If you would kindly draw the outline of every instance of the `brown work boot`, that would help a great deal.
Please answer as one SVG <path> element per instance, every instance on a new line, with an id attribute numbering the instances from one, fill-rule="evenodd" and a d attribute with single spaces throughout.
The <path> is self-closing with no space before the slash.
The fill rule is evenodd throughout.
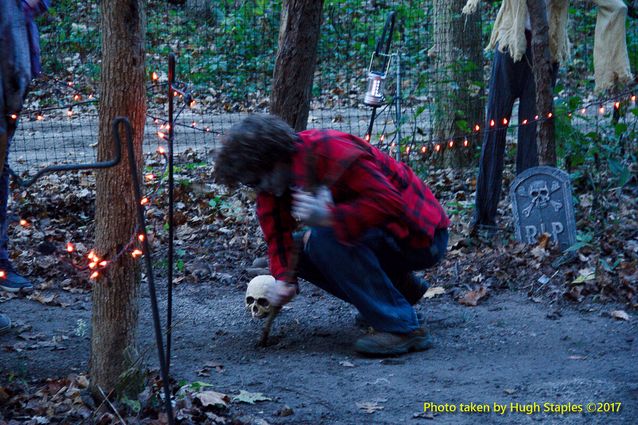
<path id="1" fill-rule="evenodd" d="M 367 320 L 365 319 L 361 313 L 357 312 L 355 316 L 355 325 L 358 327 L 363 328 L 367 328 L 371 326 Z M 419 323 L 423 324 L 425 320 L 423 313 L 419 312 L 416 313 Z"/>
<path id="2" fill-rule="evenodd" d="M 384 332 L 380 332 L 365 336 L 357 340 L 354 345 L 355 351 L 368 355 L 398 355 L 407 353 L 411 351 L 422 351 L 432 347 L 432 340 L 430 334 L 424 328 L 405 334 L 400 334 Z"/>
<path id="3" fill-rule="evenodd" d="M 407 272 L 400 277 L 400 278 L 393 282 L 396 288 L 406 299 L 411 305 L 417 304 L 421 299 L 429 287 L 429 285 L 425 279 L 421 279 L 412 272 Z"/>

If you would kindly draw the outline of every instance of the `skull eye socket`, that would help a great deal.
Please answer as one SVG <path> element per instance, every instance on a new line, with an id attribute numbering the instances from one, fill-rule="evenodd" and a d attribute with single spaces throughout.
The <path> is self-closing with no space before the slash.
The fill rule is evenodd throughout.
<path id="1" fill-rule="evenodd" d="M 252 297 L 250 296 L 246 298 L 246 303 L 249 304 L 253 304 L 255 301 L 256 300 Z"/>
<path id="2" fill-rule="evenodd" d="M 530 190 L 530 195 L 533 197 L 537 197 L 539 194 L 540 193 L 536 190 L 532 190 L 531 192 Z"/>
<path id="3" fill-rule="evenodd" d="M 258 298 L 257 300 L 257 304 L 262 307 L 268 307 L 269 305 L 269 301 L 265 298 Z"/>
<path id="4" fill-rule="evenodd" d="M 545 196 L 549 195 L 549 193 L 548 189 L 541 189 L 540 194 L 542 195 L 540 196 Z"/>

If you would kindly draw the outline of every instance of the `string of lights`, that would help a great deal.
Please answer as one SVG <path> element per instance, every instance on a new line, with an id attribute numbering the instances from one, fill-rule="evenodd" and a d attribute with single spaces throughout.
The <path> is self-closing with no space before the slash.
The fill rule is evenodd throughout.
<path id="1" fill-rule="evenodd" d="M 64 248 L 56 247 L 52 253 L 56 253 L 60 260 L 69 265 L 78 272 L 89 272 L 89 280 L 96 280 L 103 275 L 107 268 L 124 255 L 129 254 L 136 259 L 142 257 L 143 253 L 141 245 L 144 241 L 144 235 L 139 230 L 140 225 L 136 224 L 133 233 L 126 244 L 110 258 L 105 258 L 99 255 L 95 249 L 90 249 L 87 253 L 79 252 L 75 244 L 70 241 L 65 243 Z M 168 161 L 168 154 L 165 147 L 160 145 L 155 152 L 163 159 L 163 167 L 159 174 L 159 179 L 155 173 L 145 173 L 144 180 L 148 183 L 155 183 L 154 188 L 150 193 L 142 197 L 140 203 L 144 208 L 152 204 L 165 180 Z M 45 119 L 45 112 L 49 112 L 66 109 L 68 117 L 72 117 L 72 108 L 81 105 L 98 102 L 93 95 L 89 95 L 87 100 L 82 101 L 82 94 L 75 93 L 72 98 L 78 101 L 71 105 L 53 106 L 32 111 L 24 111 L 20 116 L 34 116 L 36 120 L 41 121 Z M 152 117 L 154 123 L 161 124 L 157 133 L 160 140 L 167 140 L 168 134 L 169 125 L 168 120 Z M 187 106 L 193 107 L 194 103 L 186 90 L 177 89 L 178 97 L 186 100 L 180 112 Z M 37 226 L 21 218 L 20 225 L 25 227 L 30 226 L 37 230 Z M 15 113 L 8 118 L 17 122 L 19 117 Z M 68 83 L 64 86 L 72 87 L 73 83 Z M 0 273 L 0 278 L 4 278 L 3 273 Z M 159 85 L 167 85 L 160 83 Z"/>
<path id="2" fill-rule="evenodd" d="M 88 276 L 90 280 L 96 280 L 103 274 L 110 264 L 116 263 L 119 258 L 128 253 L 136 259 L 142 256 L 143 252 L 139 245 L 144 241 L 144 235 L 139 232 L 139 225 L 136 224 L 131 236 L 126 244 L 109 259 L 99 256 L 95 249 L 90 249 L 87 253 L 79 252 L 76 244 L 70 241 L 66 242 L 63 247 L 55 246 L 53 250 L 50 254 L 56 254 L 60 260 L 74 269 L 79 272 L 88 272 Z M 156 198 L 165 180 L 167 165 L 167 154 L 165 149 L 161 146 L 157 148 L 157 153 L 163 159 L 162 164 L 162 168 L 157 174 L 153 173 L 149 173 L 145 174 L 144 179 L 147 183 L 154 183 L 154 186 L 150 193 L 144 196 L 140 203 L 146 207 L 152 204 Z M 45 233 L 34 223 L 23 218 L 19 220 L 19 225 L 23 227 L 29 227 L 43 234 Z M 0 271 L 0 278 L 4 278 L 3 272 Z"/>
<path id="3" fill-rule="evenodd" d="M 413 132 L 412 141 L 404 145 L 405 152 L 401 152 L 409 157 L 413 152 L 423 154 L 430 152 L 438 153 L 444 150 L 459 147 L 469 148 L 473 141 L 480 141 L 485 132 L 502 130 L 538 123 L 555 118 L 555 113 L 537 114 L 533 119 L 525 120 L 514 125 L 506 118 L 492 119 L 486 125 L 475 123 L 471 133 L 444 139 L 433 139 L 417 142 L 415 137 L 416 127 Z M 102 258 L 93 248 L 87 253 L 80 253 L 72 242 L 67 242 L 64 248 L 56 248 L 59 257 L 80 272 L 90 272 L 89 278 L 96 281 L 111 264 L 127 253 L 134 258 L 140 258 L 143 254 L 140 243 L 144 241 L 137 224 L 129 241 L 110 259 Z M 624 92 L 610 98 L 588 102 L 566 113 L 570 118 L 576 115 L 591 117 L 591 109 L 596 108 L 595 116 L 602 116 L 611 111 L 619 111 L 623 104 L 636 107 L 636 95 L 632 92 Z M 85 95 L 75 91 L 72 95 L 75 102 L 68 105 L 47 107 L 32 111 L 24 111 L 21 115 L 40 121 L 45 119 L 45 114 L 53 114 L 57 111 L 66 109 L 69 117 L 74 116 L 73 109 L 86 105 L 94 104 L 98 101 L 93 94 Z M 173 125 L 207 133 L 214 132 L 208 127 L 200 127 L 194 120 L 190 125 L 178 123 L 177 120 L 186 108 L 193 108 L 196 103 L 186 84 L 178 83 L 173 88 L 175 97 L 183 101 L 173 121 Z M 157 183 L 150 194 L 142 198 L 141 204 L 146 207 L 152 203 L 157 195 L 166 175 L 167 159 L 166 148 L 160 145 L 156 151 L 163 159 L 163 168 L 159 180 L 154 173 L 145 174 L 144 180 L 148 183 Z M 376 146 L 393 151 L 396 147 L 396 132 L 387 133 L 388 120 L 385 121 Z M 168 120 L 151 114 L 146 114 L 158 127 L 156 134 L 161 141 L 166 141 L 169 136 L 170 124 Z M 153 82 L 148 88 L 152 90 L 167 86 L 166 82 L 160 82 L 157 73 L 153 72 L 151 77 Z M 380 115 L 390 108 L 392 101 L 381 108 Z M 74 90 L 74 83 L 66 82 L 64 86 Z M 9 119 L 18 120 L 18 115 L 10 115 Z M 25 220 L 20 220 L 21 225 L 31 225 Z M 392 134 L 391 140 L 386 140 L 388 134 Z M 365 135 L 366 140 L 370 142 L 370 135 Z"/>
<path id="4" fill-rule="evenodd" d="M 495 131 L 500 131 L 523 126 L 537 124 L 555 118 L 556 112 L 535 115 L 532 119 L 525 119 L 516 124 L 512 124 L 508 118 L 492 119 L 485 125 L 475 123 L 471 132 L 448 138 L 430 139 L 416 142 L 413 131 L 412 140 L 405 145 L 405 154 L 410 155 L 413 151 L 422 154 L 427 154 L 431 152 L 439 153 L 446 149 L 461 147 L 466 148 L 472 146 L 472 141 L 476 140 L 480 143 L 485 133 Z M 566 112 L 567 117 L 581 116 L 588 119 L 593 116 L 601 117 L 612 111 L 618 112 L 625 105 L 635 109 L 636 105 L 636 94 L 632 91 L 626 91 L 605 99 L 592 101 Z M 375 145 L 380 148 L 392 151 L 396 149 L 395 132 L 391 139 L 387 141 L 387 134 L 385 130 L 386 121 Z M 370 141 L 370 135 L 366 135 L 365 140 Z M 595 107 L 595 114 L 590 113 Z"/>

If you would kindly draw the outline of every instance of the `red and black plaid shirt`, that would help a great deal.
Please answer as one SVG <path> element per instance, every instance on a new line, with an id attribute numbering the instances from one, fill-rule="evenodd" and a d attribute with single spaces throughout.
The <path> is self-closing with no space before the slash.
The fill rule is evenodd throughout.
<path id="1" fill-rule="evenodd" d="M 429 189 L 408 166 L 395 160 L 358 137 L 333 130 L 307 130 L 299 133 L 299 142 L 297 152 L 293 154 L 291 187 L 298 187 L 308 191 L 322 185 L 330 188 L 334 202 L 332 210 L 335 233 L 339 241 L 345 244 L 354 244 L 366 230 L 373 228 L 385 228 L 400 241 L 416 248 L 429 246 L 436 229 L 449 227 L 449 220 L 440 204 Z M 292 231 L 298 226 L 291 214 L 292 192 L 288 189 L 281 198 L 262 191 L 257 198 L 257 215 L 267 243 L 272 276 L 280 280 L 286 280 L 286 272 L 292 246 Z"/>

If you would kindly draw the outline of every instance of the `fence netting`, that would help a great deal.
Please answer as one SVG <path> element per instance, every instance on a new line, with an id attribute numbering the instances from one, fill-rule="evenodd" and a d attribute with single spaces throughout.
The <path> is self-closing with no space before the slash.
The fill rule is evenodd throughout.
<path id="1" fill-rule="evenodd" d="M 386 79 L 386 105 L 379 108 L 370 141 L 409 161 L 430 164 L 440 151 L 465 148 L 471 157 L 479 151 L 482 132 L 489 131 L 483 117 L 492 52 L 484 50 L 500 2 L 481 2 L 480 14 L 470 17 L 460 14 L 464 1 L 424 0 L 396 1 L 324 1 L 324 10 L 308 127 L 334 128 L 365 137 L 372 109 L 362 103 L 371 56 L 388 14 L 395 11 L 397 23 L 390 50 L 392 58 Z M 196 151 L 203 161 L 210 161 L 220 134 L 251 112 L 267 112 L 270 86 L 276 52 L 281 8 L 281 0 L 223 0 L 212 2 L 205 13 L 193 13 L 163 1 L 148 3 L 147 27 L 148 111 L 144 147 L 150 153 L 161 143 L 167 118 L 166 87 L 168 52 L 177 54 L 177 80 L 185 84 L 192 99 L 178 99 L 174 141 L 176 154 L 188 150 Z M 33 86 L 11 148 L 11 165 L 17 173 L 29 174 L 50 163 L 80 163 L 95 160 L 97 140 L 100 62 L 99 10 L 97 1 L 75 2 L 60 0 L 40 22 L 44 68 L 44 74 Z M 556 93 L 556 119 L 559 137 L 559 151 L 564 157 L 586 138 L 598 142 L 623 143 L 624 152 L 636 152 L 636 141 L 623 134 L 636 134 L 636 115 L 631 113 L 631 91 L 619 97 L 599 98 L 594 93 L 592 50 L 597 9 L 591 1 L 575 1 L 569 11 L 569 31 L 572 42 L 572 60 L 561 68 Z M 630 17 L 627 21 L 627 41 L 633 73 L 638 71 L 638 25 Z M 514 113 L 509 132 L 514 137 L 517 124 Z"/>

